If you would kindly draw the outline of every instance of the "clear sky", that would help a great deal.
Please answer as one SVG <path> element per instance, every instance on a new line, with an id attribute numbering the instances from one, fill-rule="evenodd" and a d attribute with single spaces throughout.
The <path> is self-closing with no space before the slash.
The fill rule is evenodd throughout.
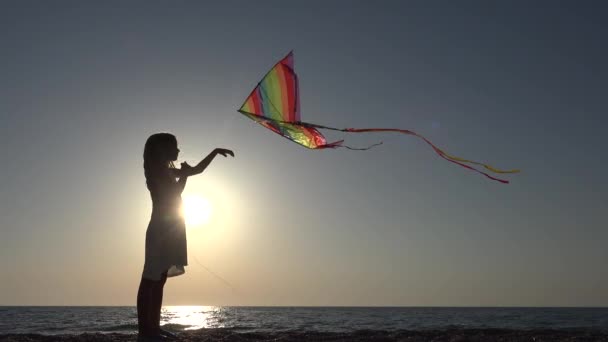
<path id="1" fill-rule="evenodd" d="M 0 151 L 2 158 L 0 204 L 0 305 L 134 305 L 144 259 L 144 235 L 152 208 L 143 175 L 142 145 L 150 134 L 161 131 L 176 134 L 182 151 L 179 161 L 196 162 L 217 146 L 235 150 L 236 159 L 217 158 L 203 175 L 190 179 L 183 198 L 205 198 L 212 207 L 208 221 L 188 227 L 189 262 L 186 275 L 167 281 L 164 304 L 225 305 L 608 306 L 608 235 L 606 215 L 608 209 L 607 154 L 608 64 L 608 5 L 602 1 L 345 1 L 3 1 L 0 16 Z M 351 145 L 362 146 L 382 140 L 384 145 L 363 153 L 343 149 L 315 151 L 293 144 L 235 112 L 266 71 L 293 48 L 300 81 L 303 120 L 336 127 L 395 127 L 415 130 L 454 155 L 485 161 L 498 167 L 523 169 L 504 186 L 440 159 L 427 145 L 413 137 L 387 134 L 350 135 L 328 132 L 328 140 L 346 139 Z M 194 258 L 234 286 L 234 291 L 200 266 Z"/>

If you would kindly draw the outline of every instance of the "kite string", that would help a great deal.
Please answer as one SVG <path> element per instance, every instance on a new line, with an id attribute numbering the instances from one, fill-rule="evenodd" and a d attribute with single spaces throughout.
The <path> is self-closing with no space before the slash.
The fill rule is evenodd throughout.
<path id="1" fill-rule="evenodd" d="M 207 267 L 205 266 L 193 255 L 193 258 L 198 264 L 200 266 L 204 269 L 210 274 L 233 290 L 233 292 L 238 293 L 237 289 L 225 279 L 218 275 Z"/>

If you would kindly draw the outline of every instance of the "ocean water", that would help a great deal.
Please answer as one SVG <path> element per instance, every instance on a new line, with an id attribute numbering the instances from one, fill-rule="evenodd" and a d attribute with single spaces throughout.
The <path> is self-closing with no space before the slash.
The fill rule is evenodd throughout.
<path id="1" fill-rule="evenodd" d="M 308 331 L 327 332 L 349 332 L 365 329 L 388 331 L 395 330 L 418 330 L 452 328 L 500 328 L 523 329 L 548 328 L 553 329 L 568 329 L 575 328 L 608 331 L 608 308 L 518 308 L 430 307 L 230 307 L 208 306 L 168 306 L 163 308 L 161 324 L 168 330 L 179 331 L 212 328 L 228 328 L 254 332 Z M 0 307 L 0 334 L 16 333 L 63 334 L 77 334 L 85 332 L 110 332 L 137 333 L 136 307 Z"/>

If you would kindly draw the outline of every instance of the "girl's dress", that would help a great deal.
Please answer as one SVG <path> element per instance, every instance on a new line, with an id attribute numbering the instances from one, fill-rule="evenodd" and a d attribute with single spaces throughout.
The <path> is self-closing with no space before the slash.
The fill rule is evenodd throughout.
<path id="1" fill-rule="evenodd" d="M 167 272 L 168 278 L 186 273 L 184 267 L 187 266 L 187 244 L 184 217 L 180 213 L 182 201 L 181 197 L 182 187 L 176 182 L 174 177 L 160 177 L 148 181 L 148 188 L 151 195 L 153 206 L 151 218 L 146 232 L 145 249 L 145 260 L 143 274 L 143 278 L 154 280 L 160 280 L 163 273 Z"/>

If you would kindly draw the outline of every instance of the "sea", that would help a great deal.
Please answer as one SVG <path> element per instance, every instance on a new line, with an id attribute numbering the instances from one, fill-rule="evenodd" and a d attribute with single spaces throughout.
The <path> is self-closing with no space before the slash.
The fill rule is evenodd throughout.
<path id="1" fill-rule="evenodd" d="M 278 332 L 289 331 L 342 332 L 346 333 L 365 329 L 382 331 L 468 328 L 545 329 L 591 329 L 606 332 L 608 328 L 608 308 L 596 308 L 468 307 L 235 307 L 213 306 L 167 306 L 162 309 L 161 325 L 167 330 L 182 331 L 215 328 L 226 328 L 246 332 Z M 135 307 L 54 306 L 25 306 L 11 307 L 0 307 L 0 334 L 43 334 L 47 335 L 93 333 L 137 333 L 137 312 Z"/>

